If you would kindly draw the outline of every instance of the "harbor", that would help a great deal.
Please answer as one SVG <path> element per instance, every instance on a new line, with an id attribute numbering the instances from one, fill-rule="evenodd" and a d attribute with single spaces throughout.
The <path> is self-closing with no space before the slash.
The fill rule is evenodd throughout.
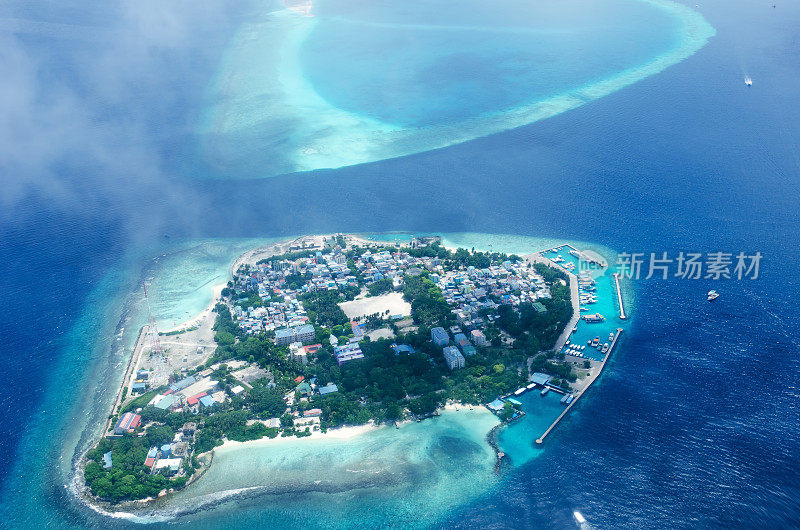
<path id="1" fill-rule="evenodd" d="M 574 364 L 581 365 L 587 360 L 591 362 L 602 361 L 608 352 L 616 325 L 611 321 L 617 312 L 615 301 L 617 294 L 607 266 L 571 245 L 561 245 L 538 253 L 541 257 L 565 271 L 570 278 L 573 301 L 573 318 L 555 345 L 555 350 L 563 355 Z"/>
<path id="2" fill-rule="evenodd" d="M 539 438 L 536 440 L 536 444 L 539 445 L 543 444 L 545 439 L 578 401 L 580 397 L 582 397 L 588 389 L 599 377 L 605 367 L 610 355 L 618 340 L 623 330 L 622 328 L 617 328 L 616 333 L 611 343 L 608 353 L 605 358 L 601 363 L 599 369 L 595 373 L 591 375 L 589 380 L 583 390 L 575 395 L 573 399 L 569 402 L 564 410 Z"/>
<path id="3" fill-rule="evenodd" d="M 623 331 L 622 325 L 627 318 L 623 303 L 619 275 L 592 252 L 584 252 L 566 243 L 526 257 L 529 262 L 539 262 L 560 269 L 568 275 L 573 304 L 573 317 L 555 343 L 554 350 L 573 366 L 580 377 L 565 390 L 562 382 L 547 373 L 532 373 L 529 383 L 487 405 L 498 416 L 508 401 L 517 409 L 523 409 L 528 413 L 498 433 L 499 446 L 507 453 L 534 456 L 536 450 L 602 373 Z"/>

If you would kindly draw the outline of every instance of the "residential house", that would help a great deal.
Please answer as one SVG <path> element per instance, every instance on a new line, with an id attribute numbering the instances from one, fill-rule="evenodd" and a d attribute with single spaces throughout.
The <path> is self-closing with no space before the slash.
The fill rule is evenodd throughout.
<path id="1" fill-rule="evenodd" d="M 331 383 L 319 388 L 318 391 L 321 396 L 324 396 L 331 393 L 338 392 L 338 388 L 336 384 L 332 383 Z"/>

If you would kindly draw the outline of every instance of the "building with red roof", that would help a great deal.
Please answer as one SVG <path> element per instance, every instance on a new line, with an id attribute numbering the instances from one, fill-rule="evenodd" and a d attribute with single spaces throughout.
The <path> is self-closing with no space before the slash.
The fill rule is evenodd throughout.
<path id="1" fill-rule="evenodd" d="M 201 398 L 207 395 L 207 392 L 203 392 L 192 396 L 187 399 L 187 403 L 189 406 L 193 406 L 197 404 Z"/>
<path id="2" fill-rule="evenodd" d="M 118 421 L 114 429 L 114 433 L 117 435 L 121 435 L 125 433 L 130 433 L 134 432 L 136 428 L 140 426 L 141 422 L 141 416 L 131 412 L 126 412 Z"/>

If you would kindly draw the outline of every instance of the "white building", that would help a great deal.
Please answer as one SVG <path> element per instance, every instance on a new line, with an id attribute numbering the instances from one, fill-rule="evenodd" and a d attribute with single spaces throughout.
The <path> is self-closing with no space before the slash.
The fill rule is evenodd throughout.
<path id="1" fill-rule="evenodd" d="M 299 362 L 303 364 L 307 364 L 307 353 L 303 347 L 302 342 L 293 342 L 289 347 L 290 354 L 289 355 L 290 359 Z"/>
<path id="2" fill-rule="evenodd" d="M 478 346 L 487 346 L 487 341 L 486 337 L 482 331 L 478 330 L 473 330 L 470 335 L 473 343 Z"/>
<path id="3" fill-rule="evenodd" d="M 315 336 L 314 327 L 309 324 L 281 329 L 276 331 L 276 337 L 275 341 L 277 346 L 288 345 L 294 342 L 308 342 L 313 340 Z"/>
<path id="4" fill-rule="evenodd" d="M 443 349 L 443 354 L 446 362 L 451 371 L 458 368 L 463 368 L 465 365 L 465 359 L 464 357 L 455 346 L 448 346 Z"/>
<path id="5" fill-rule="evenodd" d="M 334 352 L 340 367 L 346 362 L 351 360 L 364 358 L 364 356 L 357 342 L 355 343 L 349 343 L 343 346 L 334 347 Z"/>

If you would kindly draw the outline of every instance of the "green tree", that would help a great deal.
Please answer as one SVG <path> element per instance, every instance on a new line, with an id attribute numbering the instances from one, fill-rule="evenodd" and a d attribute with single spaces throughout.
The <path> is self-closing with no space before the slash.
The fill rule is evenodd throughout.
<path id="1" fill-rule="evenodd" d="M 392 290 L 393 286 L 393 279 L 385 278 L 374 282 L 368 286 L 368 290 L 371 296 L 376 296 L 387 292 Z"/>
<path id="2" fill-rule="evenodd" d="M 505 402 L 502 410 L 499 416 L 502 421 L 507 421 L 512 418 L 515 412 L 513 405 L 509 402 Z"/>
<path id="3" fill-rule="evenodd" d="M 258 384 L 253 387 L 246 398 L 246 402 L 250 409 L 258 416 L 275 417 L 283 414 L 286 409 L 286 404 L 282 396 L 272 389 L 268 388 L 263 384 Z"/>
<path id="4" fill-rule="evenodd" d="M 174 433 L 173 429 L 166 425 L 152 425 L 147 428 L 146 435 L 148 445 L 155 446 L 160 446 L 172 441 L 175 433 Z"/>
<path id="5" fill-rule="evenodd" d="M 389 421 L 394 421 L 398 420 L 402 418 L 402 408 L 396 402 L 392 402 L 387 406 L 386 411 L 386 419 Z"/>

